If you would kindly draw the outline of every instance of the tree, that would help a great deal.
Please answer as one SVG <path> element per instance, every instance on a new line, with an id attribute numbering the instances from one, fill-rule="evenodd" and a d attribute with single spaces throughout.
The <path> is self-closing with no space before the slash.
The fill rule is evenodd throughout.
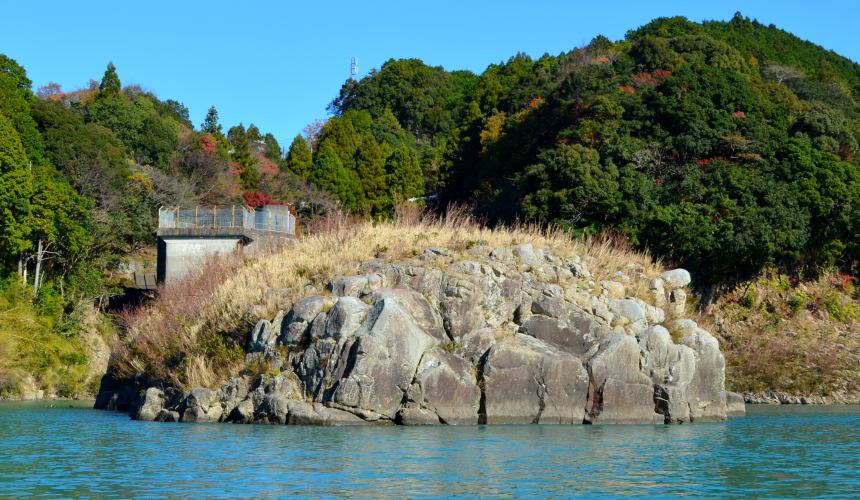
<path id="1" fill-rule="evenodd" d="M 363 212 L 377 215 L 382 213 L 388 209 L 390 204 L 386 175 L 385 158 L 381 149 L 372 135 L 367 135 L 359 146 L 356 155 L 356 172 L 361 184 L 364 201 Z"/>
<path id="2" fill-rule="evenodd" d="M 213 135 L 218 136 L 222 135 L 222 127 L 219 123 L 219 116 L 216 108 L 213 104 L 208 110 L 205 118 L 201 126 L 201 131 Z"/>
<path id="3" fill-rule="evenodd" d="M 410 198 L 422 196 L 424 193 L 424 178 L 418 160 L 416 153 L 410 148 L 405 146 L 399 146 L 393 152 L 386 162 L 387 179 L 393 201 L 396 202 L 401 202 Z"/>
<path id="4" fill-rule="evenodd" d="M 25 153 L 19 137 L 11 122 L 0 112 L 0 259 L 5 260 L 18 256 L 19 260 L 19 272 L 21 268 L 21 259 L 22 253 L 30 248 L 29 240 L 30 228 L 28 221 L 30 213 L 30 198 L 32 191 L 31 177 Z"/>
<path id="5" fill-rule="evenodd" d="M 263 139 L 265 146 L 264 155 L 270 159 L 277 162 L 281 161 L 282 155 L 281 148 L 279 144 L 274 135 L 270 133 L 266 133 Z"/>
<path id="6" fill-rule="evenodd" d="M 249 140 L 244 126 L 240 124 L 231 128 L 228 134 L 230 140 L 233 147 L 232 161 L 236 164 L 239 170 L 241 183 L 245 190 L 251 190 L 256 189 L 260 179 L 260 175 L 256 168 L 256 161 L 251 153 Z"/>
<path id="7" fill-rule="evenodd" d="M 31 81 L 27 78 L 25 70 L 12 59 L 0 54 L 0 113 L 4 114 L 11 123 L 17 132 L 26 155 L 32 161 L 37 164 L 42 161 L 44 152 L 44 145 L 33 120 L 30 115 L 30 103 L 34 100 L 30 89 Z"/>
<path id="8" fill-rule="evenodd" d="M 321 144 L 320 149 L 315 156 L 312 168 L 309 173 L 308 179 L 319 187 L 335 195 L 348 210 L 356 210 L 359 199 L 357 192 L 361 189 L 357 181 L 344 166 L 339 156 L 332 146 L 328 144 Z"/>
<path id="9" fill-rule="evenodd" d="M 99 95 L 110 96 L 118 96 L 121 92 L 121 83 L 116 71 L 116 69 L 113 63 L 109 62 L 99 86 Z"/>
<path id="10" fill-rule="evenodd" d="M 288 153 L 284 162 L 284 166 L 302 179 L 306 179 L 310 173 L 312 165 L 312 152 L 307 142 L 301 135 L 297 135 L 293 140 L 289 148 Z"/>

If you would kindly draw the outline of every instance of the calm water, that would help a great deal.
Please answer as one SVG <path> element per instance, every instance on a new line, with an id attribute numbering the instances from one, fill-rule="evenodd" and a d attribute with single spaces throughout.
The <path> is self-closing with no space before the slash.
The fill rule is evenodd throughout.
<path id="1" fill-rule="evenodd" d="M 47 403 L 0 403 L 0 496 L 41 495 L 45 497 L 186 497 L 191 495 L 212 497 L 341 496 L 490 496 L 499 497 L 593 495 L 792 496 L 846 496 L 860 494 L 860 407 L 749 407 L 750 415 L 723 423 L 674 426 L 489 426 L 458 428 L 335 428 L 151 423 L 131 421 L 124 415 L 76 407 L 50 408 Z"/>

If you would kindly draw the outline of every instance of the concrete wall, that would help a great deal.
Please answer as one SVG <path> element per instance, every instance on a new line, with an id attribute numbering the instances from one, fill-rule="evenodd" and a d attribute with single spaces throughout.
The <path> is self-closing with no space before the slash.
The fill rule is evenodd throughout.
<path id="1" fill-rule="evenodd" d="M 157 278 L 159 283 L 171 283 L 185 276 L 188 272 L 197 268 L 210 257 L 218 253 L 228 253 L 236 249 L 244 237 L 239 236 L 186 237 L 176 236 L 159 236 L 158 243 Z"/>

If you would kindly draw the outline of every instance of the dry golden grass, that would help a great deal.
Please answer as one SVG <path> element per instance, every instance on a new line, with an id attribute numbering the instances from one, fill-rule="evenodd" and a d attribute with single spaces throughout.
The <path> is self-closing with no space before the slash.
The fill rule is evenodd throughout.
<path id="1" fill-rule="evenodd" d="M 115 376 L 128 377 L 141 372 L 183 387 L 198 385 L 211 386 L 238 372 L 242 366 L 242 346 L 252 325 L 259 319 L 274 317 L 278 305 L 274 300 L 264 301 L 267 290 L 281 290 L 280 298 L 290 303 L 313 293 L 324 294 L 329 279 L 336 274 L 356 274 L 361 263 L 376 258 L 386 261 L 395 261 L 415 256 L 428 247 L 445 247 L 456 257 L 466 256 L 468 250 L 480 245 L 492 248 L 531 242 L 536 248 L 547 247 L 560 256 L 582 258 L 592 274 L 592 281 L 615 279 L 617 271 L 628 274 L 632 263 L 648 276 L 657 276 L 662 269 L 648 257 L 611 238 L 575 240 L 566 232 L 525 225 L 489 228 L 459 210 L 449 210 L 446 216 L 423 215 L 414 212 L 400 213 L 394 221 L 372 223 L 340 218 L 329 219 L 315 228 L 316 233 L 303 236 L 285 247 L 223 257 L 206 265 L 199 274 L 161 292 L 159 299 L 150 305 L 124 317 L 125 335 L 113 352 L 112 364 Z M 639 280 L 628 285 L 628 294 L 647 300 L 647 281 Z"/>

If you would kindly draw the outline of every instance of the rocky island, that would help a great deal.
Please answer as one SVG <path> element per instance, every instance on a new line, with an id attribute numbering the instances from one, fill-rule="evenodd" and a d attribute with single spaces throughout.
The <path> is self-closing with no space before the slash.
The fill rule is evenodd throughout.
<path id="1" fill-rule="evenodd" d="M 123 380 L 110 370 L 103 383 L 95 407 L 129 411 L 136 420 L 336 425 L 379 424 L 448 425 L 531 423 L 580 424 L 625 423 L 677 423 L 720 420 L 744 410 L 741 397 L 725 391 L 725 362 L 716 339 L 686 316 L 686 288 L 691 275 L 681 268 L 662 272 L 631 261 L 618 271 L 600 268 L 601 256 L 579 256 L 573 244 L 549 240 L 539 246 L 530 243 L 490 246 L 479 240 L 455 241 L 446 246 L 412 245 L 408 257 L 392 258 L 380 254 L 355 263 L 356 273 L 331 275 L 318 293 L 302 293 L 245 334 L 243 369 L 216 386 L 183 388 L 141 373 Z M 268 306 L 254 305 L 245 315 L 264 316 Z M 275 259 L 303 251 L 301 242 Z M 271 307 L 274 288 L 262 292 Z M 318 291 L 306 283 L 303 292 Z M 255 265 L 266 267 L 264 258 Z"/>

